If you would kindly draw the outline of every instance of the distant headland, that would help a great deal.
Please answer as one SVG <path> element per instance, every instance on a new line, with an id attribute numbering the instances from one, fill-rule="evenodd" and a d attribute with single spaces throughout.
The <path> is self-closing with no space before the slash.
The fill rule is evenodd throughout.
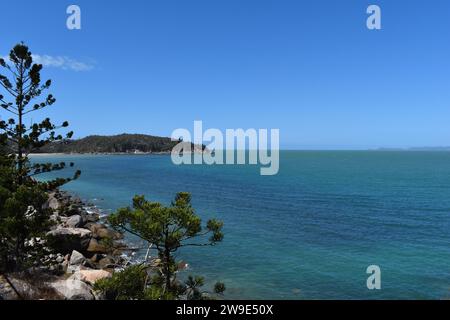
<path id="1" fill-rule="evenodd" d="M 119 134 L 121 135 L 106 136 L 94 135 L 88 136 L 84 138 L 51 143 L 40 149 L 35 153 L 48 154 L 57 154 L 55 153 L 69 154 L 73 153 L 80 154 L 94 153 L 107 154 L 136 154 L 159 153 L 170 153 L 172 149 L 180 141 L 172 141 L 171 138 L 154 136 L 142 134 Z M 191 145 L 192 150 L 200 149 L 200 147 L 196 148 L 192 143 Z"/>
<path id="2" fill-rule="evenodd" d="M 435 147 L 421 147 L 401 148 L 378 148 L 374 150 L 376 151 L 450 151 L 450 146 L 439 146 Z"/>

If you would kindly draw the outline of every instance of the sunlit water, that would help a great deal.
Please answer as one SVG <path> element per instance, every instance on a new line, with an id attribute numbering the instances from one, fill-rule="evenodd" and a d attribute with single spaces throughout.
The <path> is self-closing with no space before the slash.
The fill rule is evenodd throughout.
<path id="1" fill-rule="evenodd" d="M 174 166 L 169 156 L 151 155 L 121 156 L 38 156 L 43 161 L 73 161 L 82 172 L 80 179 L 67 185 L 65 189 L 74 192 L 84 199 L 92 201 L 101 208 L 110 211 L 128 205 L 135 194 L 145 194 L 148 199 L 169 204 L 178 190 L 192 193 L 194 207 L 204 220 L 213 217 L 224 220 L 224 242 L 215 247 L 182 249 L 177 256 L 190 264 L 189 273 L 204 275 L 210 284 L 218 279 L 226 283 L 226 298 L 321 299 L 400 299 L 441 299 L 450 297 L 450 152 L 394 152 L 334 151 L 314 152 L 287 151 L 281 153 L 280 173 L 275 176 L 260 176 L 258 166 Z M 366 268 L 373 264 L 380 265 L 382 272 L 382 290 L 370 292 L 366 286 Z"/>

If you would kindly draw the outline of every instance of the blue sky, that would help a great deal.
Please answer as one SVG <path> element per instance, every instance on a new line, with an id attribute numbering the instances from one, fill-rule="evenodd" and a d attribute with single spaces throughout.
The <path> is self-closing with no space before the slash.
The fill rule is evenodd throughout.
<path id="1" fill-rule="evenodd" d="M 33 53 L 44 56 L 51 65 L 44 68 L 43 77 L 53 79 L 52 92 L 58 101 L 48 112 L 54 120 L 69 120 L 77 138 L 92 134 L 142 133 L 169 136 L 175 128 L 192 129 L 194 120 L 203 120 L 205 128 L 279 128 L 282 148 L 354 148 L 432 146 L 450 145 L 450 2 L 446 0 L 419 1 L 311 0 L 307 1 L 267 0 L 191 0 L 67 1 L 59 0 L 29 1 L 3 3 L 0 24 L 0 55 L 5 55 L 14 44 L 23 40 L 29 45 Z M 366 8 L 371 4 L 380 5 L 382 12 L 382 31 L 371 31 L 366 28 Z M 71 4 L 80 5 L 82 12 L 82 30 L 69 31 L 66 27 L 66 8 Z"/>

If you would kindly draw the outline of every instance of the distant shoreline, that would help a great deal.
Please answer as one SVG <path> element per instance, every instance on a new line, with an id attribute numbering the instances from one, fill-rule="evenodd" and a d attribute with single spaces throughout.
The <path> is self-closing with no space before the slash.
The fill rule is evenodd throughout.
<path id="1" fill-rule="evenodd" d="M 443 149 L 438 148 L 434 149 L 435 148 L 413 149 L 415 148 L 407 149 L 397 149 L 382 148 L 378 149 L 281 149 L 280 152 L 375 152 L 373 153 L 381 152 L 406 152 L 404 153 L 413 152 L 450 152 L 450 149 L 442 148 Z M 164 151 L 162 152 L 139 152 L 135 153 L 127 152 L 104 152 L 68 153 L 54 152 L 56 153 L 30 153 L 29 156 L 37 157 L 40 156 L 63 156 L 96 155 L 134 155 L 138 156 L 151 155 L 170 155 L 172 151 Z M 201 152 L 189 152 L 192 153 L 203 153 Z"/>
<path id="2" fill-rule="evenodd" d="M 140 156 L 159 155 L 163 156 L 166 155 L 170 155 L 170 152 L 158 152 L 136 153 L 117 152 L 105 153 L 100 153 L 102 152 L 96 153 L 63 153 L 60 152 L 56 153 L 30 153 L 29 156 L 32 157 L 39 157 L 60 156 Z"/>
<path id="3" fill-rule="evenodd" d="M 151 155 L 171 155 L 171 151 L 163 151 L 159 152 L 107 152 L 98 152 L 76 153 L 77 152 L 69 153 L 63 153 L 59 152 L 51 153 L 30 153 L 29 156 L 67 156 L 76 155 L 74 156 L 81 155 L 134 155 L 138 156 Z M 190 154 L 205 153 L 206 151 L 202 151 L 187 152 L 185 153 Z"/>

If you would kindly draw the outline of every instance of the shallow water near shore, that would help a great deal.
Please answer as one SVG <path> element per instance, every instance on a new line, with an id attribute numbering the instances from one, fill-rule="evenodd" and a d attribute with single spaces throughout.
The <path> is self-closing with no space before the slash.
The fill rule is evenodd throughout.
<path id="1" fill-rule="evenodd" d="M 82 174 L 79 180 L 66 185 L 63 189 L 75 193 L 108 212 L 130 204 L 134 194 L 144 194 L 148 199 L 169 204 L 176 192 L 187 191 L 192 194 L 193 206 L 204 220 L 214 217 L 224 221 L 225 241 L 215 247 L 182 249 L 177 257 L 190 263 L 189 273 L 204 275 L 208 284 L 220 280 L 227 285 L 226 298 L 279 299 L 442 299 L 450 298 L 450 152 L 332 151 L 283 151 L 280 155 L 280 170 L 277 176 L 259 176 L 259 166 L 174 166 L 169 155 L 57 155 L 39 156 L 35 161 L 73 161 Z M 373 264 L 381 266 L 382 275 L 382 290 L 368 291 L 366 268 Z M 70 173 L 61 170 L 53 176 L 59 176 Z"/>

